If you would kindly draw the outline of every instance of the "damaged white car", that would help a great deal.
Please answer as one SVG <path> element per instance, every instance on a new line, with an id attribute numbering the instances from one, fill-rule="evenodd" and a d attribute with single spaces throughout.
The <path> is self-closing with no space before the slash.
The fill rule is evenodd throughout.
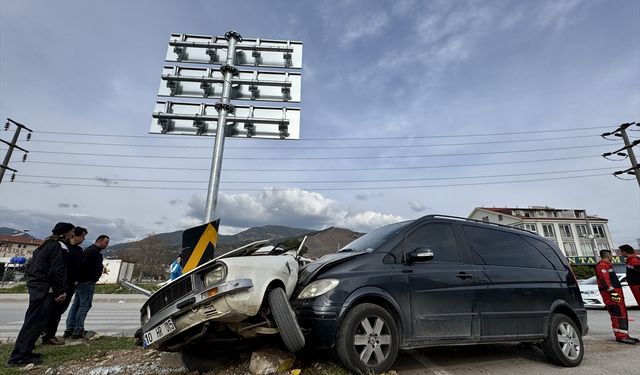
<path id="1" fill-rule="evenodd" d="M 304 337 L 289 303 L 290 298 L 297 283 L 299 264 L 304 260 L 298 255 L 303 243 L 299 248 L 288 251 L 276 246 L 264 246 L 269 241 L 258 241 L 224 254 L 180 276 L 151 295 L 141 309 L 142 340 L 144 346 L 163 351 L 179 351 L 188 357 L 204 348 L 218 347 L 228 350 L 235 344 L 240 344 L 250 339 L 279 333 L 286 347 L 292 352 L 300 350 L 305 344 Z M 219 345 L 206 345 L 215 343 Z"/>

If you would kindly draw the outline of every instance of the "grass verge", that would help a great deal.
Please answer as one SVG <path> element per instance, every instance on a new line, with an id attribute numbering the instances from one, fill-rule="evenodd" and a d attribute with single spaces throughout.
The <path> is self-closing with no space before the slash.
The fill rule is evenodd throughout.
<path id="1" fill-rule="evenodd" d="M 126 338 L 101 337 L 100 339 L 88 341 L 78 345 L 52 346 L 47 346 L 37 345 L 35 352 L 43 354 L 44 363 L 39 366 L 44 366 L 45 370 L 50 367 L 56 367 L 68 361 L 80 360 L 109 350 L 134 348 L 134 346 L 132 338 Z M 25 374 L 21 367 L 13 368 L 5 368 L 4 366 L 13 348 L 14 344 L 0 344 L 0 359 L 2 363 L 0 366 L 0 375 L 10 375 Z M 29 374 L 34 372 L 25 372 Z"/>

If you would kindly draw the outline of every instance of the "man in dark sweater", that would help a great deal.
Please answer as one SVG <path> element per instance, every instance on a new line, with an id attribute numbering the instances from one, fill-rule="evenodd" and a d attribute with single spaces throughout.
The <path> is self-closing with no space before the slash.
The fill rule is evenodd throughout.
<path id="1" fill-rule="evenodd" d="M 86 338 L 87 331 L 84 330 L 84 323 L 87 315 L 91 307 L 96 284 L 103 272 L 103 258 L 101 251 L 107 247 L 109 243 L 109 237 L 105 235 L 99 235 L 95 242 L 84 250 L 82 264 L 78 277 L 78 283 L 74 300 L 67 317 L 64 338 L 81 339 Z"/>
<path id="2" fill-rule="evenodd" d="M 75 289 L 78 282 L 78 275 L 81 268 L 83 256 L 83 250 L 79 245 L 84 241 L 85 237 L 88 233 L 86 229 L 78 226 L 73 231 L 68 247 L 68 252 L 65 252 L 66 258 L 66 293 L 66 298 L 62 303 L 54 304 L 42 337 L 42 343 L 45 345 L 64 345 L 64 341 L 57 338 L 56 334 L 61 317 L 68 307 L 75 292 Z"/>
<path id="3" fill-rule="evenodd" d="M 29 294 L 29 304 L 25 316 L 24 322 L 16 340 L 15 345 L 6 366 L 11 367 L 42 363 L 40 355 L 33 352 L 37 339 L 44 329 L 54 303 L 62 303 L 65 299 L 66 269 L 64 259 L 64 253 L 67 249 L 68 238 L 73 234 L 74 224 L 60 222 L 52 229 L 52 235 L 45 239 L 44 243 L 35 250 L 26 271 L 27 283 Z"/>

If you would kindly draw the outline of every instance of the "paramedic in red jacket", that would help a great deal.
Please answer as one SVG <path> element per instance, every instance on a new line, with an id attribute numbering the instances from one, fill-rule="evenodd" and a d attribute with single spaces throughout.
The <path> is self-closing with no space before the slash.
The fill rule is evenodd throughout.
<path id="1" fill-rule="evenodd" d="M 601 259 L 597 264 L 595 269 L 599 290 L 605 305 L 610 315 L 615 338 L 619 342 L 627 344 L 635 345 L 638 341 L 630 337 L 628 333 L 628 317 L 620 282 L 611 263 L 612 258 L 612 254 L 610 250 L 601 250 L 600 255 Z"/>
<path id="2" fill-rule="evenodd" d="M 638 306 L 640 306 L 640 256 L 636 254 L 633 248 L 629 245 L 626 244 L 619 247 L 621 251 L 621 255 L 625 257 L 626 261 L 626 268 L 627 282 L 637 302 Z"/>

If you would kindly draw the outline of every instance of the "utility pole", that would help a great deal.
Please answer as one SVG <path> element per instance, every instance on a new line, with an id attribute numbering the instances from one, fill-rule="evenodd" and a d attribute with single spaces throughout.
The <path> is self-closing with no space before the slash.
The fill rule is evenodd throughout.
<path id="1" fill-rule="evenodd" d="M 9 163 L 14 149 L 15 148 L 19 149 L 25 152 L 23 158 L 23 162 L 26 161 L 26 158 L 29 151 L 18 146 L 17 144 L 20 133 L 23 128 L 30 133 L 27 136 L 27 141 L 31 140 L 31 134 L 32 130 L 21 124 L 9 118 L 7 118 L 4 128 L 7 132 L 12 122 L 16 127 L 12 141 L 10 143 L 1 139 L 0 138 L 0 142 L 7 144 L 9 148 L 0 167 L 0 183 L 2 182 L 5 172 L 8 169 L 14 172 L 12 176 L 11 181 L 15 178 L 15 173 L 18 171 L 9 167 Z"/>
<path id="2" fill-rule="evenodd" d="M 602 156 L 606 158 L 613 155 L 624 157 L 628 156 L 631 163 L 631 167 L 621 171 L 617 171 L 612 174 L 617 177 L 623 174 L 630 174 L 635 176 L 635 177 L 640 188 L 640 167 L 633 151 L 633 147 L 640 145 L 640 140 L 630 141 L 627 133 L 627 129 L 632 126 L 640 127 L 640 123 L 634 122 L 632 123 L 625 123 L 620 125 L 615 131 L 603 133 L 601 136 L 606 139 L 612 140 L 607 137 L 612 135 L 623 139 L 625 146 L 617 150 L 603 154 Z"/>

